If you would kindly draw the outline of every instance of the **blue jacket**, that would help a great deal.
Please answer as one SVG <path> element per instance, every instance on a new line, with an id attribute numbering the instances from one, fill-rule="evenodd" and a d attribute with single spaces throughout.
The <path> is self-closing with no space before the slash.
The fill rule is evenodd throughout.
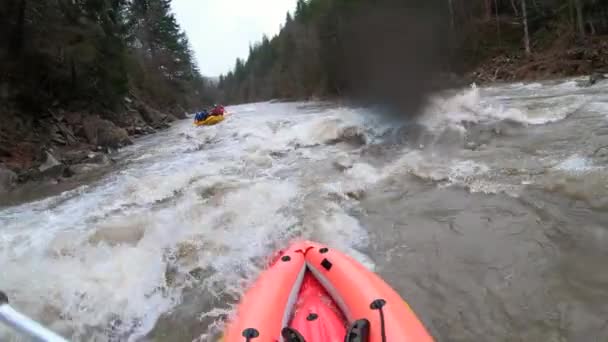
<path id="1" fill-rule="evenodd" d="M 195 119 L 196 121 L 200 121 L 205 120 L 208 116 L 209 115 L 207 111 L 206 110 L 202 110 L 204 111 L 198 113 L 195 115 Z"/>

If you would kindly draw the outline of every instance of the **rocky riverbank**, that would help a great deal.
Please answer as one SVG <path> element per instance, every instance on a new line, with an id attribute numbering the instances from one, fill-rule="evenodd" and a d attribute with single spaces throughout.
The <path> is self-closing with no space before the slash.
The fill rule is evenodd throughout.
<path id="1" fill-rule="evenodd" d="M 169 127 L 171 122 L 186 117 L 185 111 L 179 108 L 169 113 L 163 113 L 135 98 L 126 98 L 123 110 L 116 112 L 106 112 L 96 113 L 77 111 L 71 111 L 59 108 L 51 108 L 46 112 L 35 115 L 26 114 L 5 108 L 0 115 L 2 122 L 0 129 L 0 206 L 13 204 L 26 200 L 32 200 L 54 192 L 66 190 L 82 184 L 83 180 L 102 174 L 114 164 L 112 153 L 125 146 L 133 144 L 133 139 L 150 134 Z"/>
<path id="2" fill-rule="evenodd" d="M 590 76 L 588 85 L 593 85 L 600 79 L 604 78 L 603 74 L 608 73 L 608 37 L 604 36 L 593 37 L 584 42 L 575 42 L 574 38 L 566 36 L 558 39 L 548 47 L 537 47 L 531 54 L 526 55 L 523 50 L 513 50 L 508 53 L 499 53 L 489 58 L 483 62 L 468 75 L 468 79 L 479 84 L 498 82 L 531 81 L 586 75 Z"/>

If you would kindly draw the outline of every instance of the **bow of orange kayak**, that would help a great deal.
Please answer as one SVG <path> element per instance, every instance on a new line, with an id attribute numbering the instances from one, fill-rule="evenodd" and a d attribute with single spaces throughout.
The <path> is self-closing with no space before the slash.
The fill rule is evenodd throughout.
<path id="1" fill-rule="evenodd" d="M 271 264 L 245 294 L 240 303 L 235 316 L 227 326 L 224 342 L 262 341 L 313 342 L 344 341 L 354 342 L 419 341 L 433 341 L 432 337 L 406 302 L 387 284 L 378 276 L 350 257 L 330 247 L 317 243 L 305 241 L 296 243 L 280 253 L 279 258 Z"/>

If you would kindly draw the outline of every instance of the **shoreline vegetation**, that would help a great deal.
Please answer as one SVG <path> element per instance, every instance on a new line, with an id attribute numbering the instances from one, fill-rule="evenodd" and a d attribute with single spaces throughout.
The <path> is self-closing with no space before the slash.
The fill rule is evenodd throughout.
<path id="1" fill-rule="evenodd" d="M 42 189 L 54 186 L 63 190 L 79 179 L 111 167 L 113 161 L 108 153 L 133 143 L 132 139 L 167 128 L 172 121 L 185 118 L 186 114 L 213 102 L 215 88 L 211 81 L 201 75 L 195 62 L 188 40 L 171 11 L 171 0 L 137 0 L 127 1 L 65 0 L 51 1 L 7 0 L 0 3 L 0 29 L 4 33 L 0 39 L 0 205 L 12 202 L 23 186 Z"/>
<path id="2" fill-rule="evenodd" d="M 272 37 L 263 37 L 251 47 L 247 60 L 237 59 L 233 70 L 219 78 L 219 89 L 225 103 L 255 102 L 278 98 L 296 99 L 301 98 L 347 97 L 388 103 L 403 96 L 415 98 L 435 89 L 455 84 L 530 81 L 596 74 L 590 83 L 597 81 L 602 73 L 608 73 L 608 2 L 593 0 L 299 0 L 294 15 L 288 13 L 279 33 Z M 403 104 L 396 102 L 398 109 L 403 109 Z"/>
<path id="3" fill-rule="evenodd" d="M 356 99 L 360 102 L 379 102 L 391 105 L 401 112 L 417 112 L 427 94 L 442 88 L 499 82 L 533 81 L 586 75 L 588 87 L 601 80 L 608 71 L 608 3 L 589 0 L 299 0 L 294 13 L 288 13 L 279 33 L 252 45 L 247 60 L 237 59 L 233 70 L 214 82 L 200 74 L 187 38 L 171 12 L 171 0 L 96 1 L 88 0 L 44 2 L 8 0 L 0 3 L 0 29 L 7 33 L 0 38 L 0 206 L 16 204 L 74 188 L 113 169 L 112 152 L 132 143 L 134 139 L 169 127 L 172 122 L 216 101 L 232 104 L 280 99 Z"/>

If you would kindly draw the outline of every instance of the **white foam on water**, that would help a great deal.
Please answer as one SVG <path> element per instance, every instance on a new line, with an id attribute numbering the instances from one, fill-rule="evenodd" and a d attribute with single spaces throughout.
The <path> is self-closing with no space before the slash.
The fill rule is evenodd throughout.
<path id="1" fill-rule="evenodd" d="M 598 169 L 598 167 L 594 165 L 592 161 L 589 159 L 576 154 L 575 154 L 562 161 L 553 168 L 556 170 L 564 171 L 574 173 L 583 173 L 589 171 Z"/>
<path id="2" fill-rule="evenodd" d="M 358 220 L 347 214 L 335 204 L 328 204 L 328 208 L 329 214 L 320 218 L 316 230 L 321 233 L 316 234 L 320 241 L 330 243 L 337 248 L 347 253 L 369 269 L 374 270 L 375 266 L 374 262 L 364 254 L 357 251 L 354 247 L 363 247 L 367 246 L 368 240 L 368 235 L 364 228 L 359 224 Z"/>
<path id="3" fill-rule="evenodd" d="M 440 187 L 455 186 L 465 187 L 472 192 L 497 193 L 512 189 L 505 185 L 489 181 L 484 178 L 491 170 L 489 166 L 483 163 L 471 160 L 447 159 L 443 157 L 425 153 L 422 151 L 414 150 L 416 151 L 407 151 L 397 160 L 393 163 L 385 167 L 381 173 L 384 179 L 391 177 L 394 178 L 402 178 L 406 173 L 422 179 L 436 182 Z"/>
<path id="4" fill-rule="evenodd" d="M 185 290 L 192 286 L 209 287 L 209 292 L 239 296 L 246 283 L 259 274 L 262 259 L 297 238 L 315 239 L 343 250 L 372 269 L 374 263 L 359 250 L 365 250 L 369 238 L 366 229 L 346 208 L 363 192 L 389 179 L 413 175 L 446 186 L 466 186 L 472 191 L 490 192 L 504 189 L 483 177 L 492 171 L 488 165 L 464 158 L 447 159 L 430 151 L 405 151 L 397 160 L 381 167 L 356 159 L 358 148 L 334 143 L 348 127 L 360 130 L 370 142 L 391 127 L 376 118 L 369 119 L 368 109 L 298 109 L 298 103 L 262 104 L 229 107 L 230 116 L 219 126 L 194 128 L 190 121 L 177 123 L 171 130 L 147 138 L 124 150 L 132 162 L 96 183 L 44 200 L 0 210 L 0 267 L 3 271 L 0 285 L 10 295 L 15 306 L 75 340 L 90 340 L 92 336 L 108 337 L 110 323 L 122 340 L 134 340 L 150 331 L 159 317 L 179 305 Z M 433 98 L 420 122 L 432 129 L 451 127 L 464 132 L 462 121 L 477 122 L 508 119 L 526 123 L 540 123 L 562 117 L 584 99 L 576 95 L 553 112 L 535 101 L 526 111 L 510 104 L 511 94 L 499 99 L 473 87 L 454 95 Z M 343 172 L 337 172 L 330 165 L 342 153 L 353 159 Z M 593 166 L 574 158 L 558 166 L 566 171 Z M 203 283 L 194 283 L 188 272 L 198 269 L 210 271 Z M 204 308 L 194 316 L 224 314 L 224 309 Z M 546 91 L 545 87 L 522 85 L 540 94 Z M 329 198 L 338 193 L 343 198 Z M 333 170 L 324 178 L 328 168 Z"/>
<path id="5" fill-rule="evenodd" d="M 549 87 L 538 83 L 533 84 L 491 88 L 491 90 L 478 88 L 474 83 L 470 88 L 451 95 L 435 95 L 430 101 L 419 121 L 423 125 L 432 130 L 439 130 L 450 129 L 463 130 L 462 122 L 475 123 L 508 120 L 531 125 L 540 125 L 562 120 L 586 104 L 588 97 L 582 94 L 573 94 L 563 93 L 564 89 L 569 89 L 574 81 L 564 83 Z M 556 90 L 563 92 L 558 96 L 554 94 Z M 511 87 L 514 93 L 510 96 L 508 92 Z M 494 91 L 501 96 L 491 96 Z M 534 96 L 530 97 L 530 91 L 534 90 Z"/>
<path id="6" fill-rule="evenodd" d="M 586 110 L 597 113 L 598 114 L 606 115 L 607 118 L 608 116 L 608 106 L 608 102 L 589 102 L 585 107 Z"/>
<path id="7" fill-rule="evenodd" d="M 353 217 L 324 199 L 313 199 L 312 203 L 319 204 L 314 215 L 305 212 L 312 227 L 299 226 L 298 207 L 309 190 L 301 186 L 298 172 L 292 172 L 290 177 L 276 177 L 275 173 L 298 169 L 298 163 L 330 158 L 337 148 L 332 145 L 321 150 L 295 149 L 296 144 L 306 145 L 321 144 L 338 137 L 343 127 L 355 126 L 365 128 L 362 113 L 343 109 L 325 110 L 314 115 L 298 113 L 293 104 L 255 104 L 255 112 L 230 116 L 222 125 L 197 129 L 189 122 L 180 122 L 169 131 L 148 138 L 124 151 L 134 162 L 94 184 L 37 202 L 0 210 L 0 267 L 3 271 L 2 287 L 10 296 L 15 306 L 73 340 L 105 339 L 113 333 L 125 340 L 134 340 L 150 331 L 159 317 L 180 303 L 183 291 L 193 285 L 188 274 L 192 269 L 216 270 L 204 281 L 223 286 L 222 291 L 236 295 L 243 289 L 243 282 L 260 273 L 259 261 L 296 238 L 317 238 L 328 244 L 336 246 L 372 267 L 373 263 L 355 249 L 366 244 L 366 232 Z M 370 165 L 356 165 L 344 177 L 354 184 L 366 184 L 375 182 L 375 172 Z M 283 150 L 291 151 L 287 164 L 279 162 L 269 153 Z M 202 142 L 204 149 L 191 149 Z M 171 275 L 170 269 L 177 269 L 177 275 Z"/>

